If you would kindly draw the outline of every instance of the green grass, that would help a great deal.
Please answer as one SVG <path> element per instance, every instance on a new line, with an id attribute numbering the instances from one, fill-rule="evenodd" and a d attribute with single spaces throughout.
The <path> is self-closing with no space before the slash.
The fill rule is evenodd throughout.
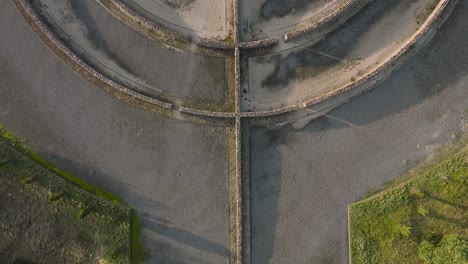
<path id="1" fill-rule="evenodd" d="M 16 137 L 10 132 L 0 126 L 0 136 L 16 149 L 26 156 L 51 172 L 55 174 L 86 191 L 106 200 L 108 200 L 121 205 L 126 205 L 126 203 L 119 197 L 112 193 L 108 191 L 88 183 L 81 179 L 68 172 L 62 170 L 56 167 L 52 164 L 33 151 L 25 145 L 23 140 L 21 140 Z"/>
<path id="2" fill-rule="evenodd" d="M 141 225 L 138 217 L 136 212 L 133 209 L 131 212 L 131 248 L 130 252 L 131 251 L 130 255 L 131 263 L 135 264 L 139 264 L 143 263 L 146 256 L 146 251 L 145 253 L 143 242 L 141 238 Z"/>
<path id="3" fill-rule="evenodd" d="M 425 167 L 424 171 L 418 170 L 419 175 L 403 182 L 397 181 L 395 185 L 384 191 L 362 201 L 349 206 L 350 228 L 350 247 L 352 264 L 371 263 L 391 263 L 434 264 L 438 263 L 457 264 L 468 264 L 468 252 L 451 250 L 460 255 L 454 256 L 449 260 L 437 260 L 437 252 L 443 252 L 442 242 L 440 248 L 429 253 L 435 252 L 432 260 L 425 259 L 423 249 L 429 240 L 436 249 L 439 241 L 459 241 L 461 249 L 468 244 L 468 149 L 465 148 L 460 152 L 446 156 L 446 160 L 430 168 Z"/>
<path id="4" fill-rule="evenodd" d="M 14 169 L 19 171 L 21 175 L 20 182 L 24 185 L 33 185 L 37 183 L 48 190 L 47 199 L 51 202 L 57 202 L 61 200 L 66 200 L 79 208 L 78 219 L 84 218 L 91 213 L 95 213 L 101 217 L 106 214 L 111 216 L 114 221 L 126 221 L 130 223 L 130 255 L 131 263 L 139 264 L 143 262 L 146 255 L 143 243 L 141 237 L 141 226 L 136 212 L 132 209 L 118 196 L 108 191 L 88 183 L 68 172 L 59 169 L 25 145 L 25 141 L 18 138 L 0 125 L 0 166 L 8 165 L 8 163 L 14 163 Z M 112 203 L 129 210 L 129 217 L 118 214 L 109 213 L 112 209 Z M 45 170 L 51 178 L 44 177 L 44 173 L 37 173 L 37 166 Z M 111 203 L 106 205 L 93 198 L 90 194 Z M 120 249 L 112 253 L 113 256 L 123 254 Z M 19 155 L 8 150 L 8 146 L 17 151 Z M 79 191 L 81 189 L 86 192 Z M 26 159 L 20 156 L 23 155 Z"/>

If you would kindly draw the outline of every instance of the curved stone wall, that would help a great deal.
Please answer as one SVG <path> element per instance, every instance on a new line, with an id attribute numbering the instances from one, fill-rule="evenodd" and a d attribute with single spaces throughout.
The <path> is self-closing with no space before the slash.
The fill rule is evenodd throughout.
<path id="1" fill-rule="evenodd" d="M 69 63 L 72 67 L 95 84 L 118 97 L 130 100 L 135 100 L 161 108 L 197 116 L 204 116 L 212 118 L 257 117 L 264 117 L 285 114 L 299 109 L 320 106 L 322 102 L 335 98 L 335 106 L 337 100 L 344 102 L 353 96 L 372 87 L 379 81 L 383 79 L 399 66 L 403 61 L 414 53 L 436 29 L 443 20 L 443 10 L 447 14 L 457 1 L 441 0 L 426 20 L 412 37 L 406 41 L 405 45 L 391 56 L 378 67 L 361 78 L 352 81 L 348 84 L 325 94 L 306 100 L 299 104 L 292 104 L 280 108 L 258 111 L 237 111 L 233 112 L 225 111 L 212 111 L 182 104 L 176 107 L 171 103 L 163 101 L 141 94 L 119 84 L 105 76 L 87 64 L 76 55 L 59 40 L 54 35 L 35 13 L 28 0 L 15 0 L 16 4 L 28 21 L 45 42 L 63 59 Z M 139 25 L 146 28 L 145 32 L 155 32 L 156 36 L 183 42 L 191 41 L 188 38 L 176 32 L 169 30 L 143 18 L 131 10 L 122 5 L 116 0 L 97 0 L 113 13 L 117 10 L 124 15 L 122 19 L 126 24 Z M 277 45 L 279 41 L 278 37 L 260 40 L 234 43 L 201 39 L 197 40 L 197 45 L 217 49 L 254 49 Z M 323 19 L 306 30 L 313 30 L 342 14 L 352 9 L 359 10 L 360 5 L 364 3 L 357 0 L 349 0 L 330 16 Z M 240 63 L 235 63 L 236 73 L 234 78 L 236 83 L 240 85 Z M 287 38 L 293 38 L 306 34 L 298 31 Z M 239 52 L 235 52 L 234 61 L 240 61 Z M 233 16 L 238 18 L 238 9 Z M 319 108 L 313 111 L 320 112 Z M 240 87 L 234 88 L 239 91 Z M 235 5 L 239 4 L 237 0 Z"/>

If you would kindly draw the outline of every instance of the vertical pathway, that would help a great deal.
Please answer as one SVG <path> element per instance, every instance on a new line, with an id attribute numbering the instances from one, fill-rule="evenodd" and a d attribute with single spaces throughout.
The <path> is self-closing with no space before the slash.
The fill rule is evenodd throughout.
<path id="1" fill-rule="evenodd" d="M 230 187 L 230 189 L 234 196 L 231 208 L 231 218 L 232 216 L 231 222 L 233 225 L 230 234 L 234 247 L 232 248 L 233 252 L 231 254 L 231 263 L 235 264 L 239 264 L 243 263 L 243 230 L 243 211 L 242 207 L 243 203 L 242 196 L 241 149 L 241 129 L 240 106 L 240 63 L 239 18 L 239 0 L 234 0 L 234 41 L 235 47 L 234 51 L 235 67 L 235 111 L 236 115 L 235 122 L 234 140 L 235 150 L 234 157 L 235 167 L 234 178 Z"/>

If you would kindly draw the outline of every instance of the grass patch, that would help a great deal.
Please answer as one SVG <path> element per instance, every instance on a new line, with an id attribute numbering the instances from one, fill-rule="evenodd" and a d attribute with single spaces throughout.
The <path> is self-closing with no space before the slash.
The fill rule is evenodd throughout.
<path id="1" fill-rule="evenodd" d="M 136 211 L 132 210 L 131 213 L 131 244 L 130 255 L 131 263 L 135 264 L 139 264 L 143 263 L 146 256 L 146 251 L 145 253 L 143 242 L 141 238 L 141 224 L 137 215 Z"/>
<path id="2" fill-rule="evenodd" d="M 22 141 L 0 126 L 0 199 L 3 207 L 15 212 L 15 217 L 10 219 L 7 214 L 0 214 L 0 223 L 9 223 L 11 227 L 0 233 L 0 249 L 3 242 L 18 249 L 19 255 L 12 255 L 10 261 L 37 261 L 42 263 L 40 255 L 29 255 L 23 252 L 39 252 L 46 257 L 50 254 L 54 255 L 67 254 L 70 259 L 81 259 L 86 263 L 138 263 L 142 263 L 146 255 L 141 238 L 141 226 L 135 211 L 131 209 L 117 196 L 105 190 L 92 185 L 73 175 L 55 167 L 26 146 Z M 23 239 L 19 235 L 28 233 L 28 241 L 31 240 L 31 245 L 13 245 Z M 35 220 L 33 226 L 24 225 L 20 222 L 30 218 Z M 37 250 L 35 245 L 47 244 L 47 250 Z M 80 252 L 93 252 L 90 256 L 79 255 Z M 62 247 L 62 253 L 51 252 Z M 41 243 L 32 243 L 36 239 Z M 69 245 L 69 240 L 73 241 L 73 245 Z M 55 245 L 62 238 L 62 243 Z M 47 259 L 47 263 L 53 260 Z"/>
<path id="3" fill-rule="evenodd" d="M 33 151 L 24 144 L 24 141 L 16 137 L 10 132 L 0 126 L 0 136 L 4 139 L 13 147 L 17 150 L 46 169 L 55 174 L 59 176 L 65 180 L 99 197 L 113 202 L 122 205 L 126 205 L 126 203 L 119 197 L 106 190 L 103 189 L 88 183 L 70 173 L 57 168 L 52 164 Z"/>
<path id="4" fill-rule="evenodd" d="M 349 206 L 350 227 L 350 248 L 351 260 L 352 264 L 375 263 L 452 264 L 468 264 L 468 147 L 455 154 L 445 155 L 445 160 L 430 168 L 426 166 L 424 170 L 417 170 L 420 174 L 416 177 L 406 178 L 406 182 L 395 181 L 395 185 L 384 191 L 360 202 L 355 203 Z"/>

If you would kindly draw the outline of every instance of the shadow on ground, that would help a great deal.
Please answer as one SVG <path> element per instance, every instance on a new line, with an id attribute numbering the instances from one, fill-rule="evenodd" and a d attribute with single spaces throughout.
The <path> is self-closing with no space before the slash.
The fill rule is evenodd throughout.
<path id="1" fill-rule="evenodd" d="M 184 253 L 163 240 L 170 240 L 193 248 L 212 253 L 225 258 L 229 258 L 229 251 L 225 246 L 174 226 L 172 222 L 160 217 L 156 214 L 148 213 L 148 211 L 167 210 L 172 210 L 164 206 L 158 201 L 148 199 L 135 192 L 124 194 L 128 198 L 127 202 L 132 206 L 133 202 L 138 201 L 138 205 L 137 212 L 143 227 L 143 237 L 147 251 L 157 250 L 155 257 L 156 263 L 187 263 L 209 263 Z M 39 154 L 62 169 L 63 168 L 82 178 L 94 178 L 93 182 L 99 182 L 101 188 L 110 189 L 106 186 L 114 186 L 112 189 L 117 193 L 122 193 L 135 188 L 129 188 L 128 184 L 121 183 L 109 176 L 104 175 L 103 173 L 79 163 L 73 161 L 53 154 L 43 152 Z M 179 256 L 175 260 L 174 256 Z"/>
<path id="2" fill-rule="evenodd" d="M 465 46 L 468 40 L 468 1 L 460 1 L 451 16 L 431 41 L 374 90 L 357 97 L 320 118 L 312 119 L 302 118 L 285 124 L 251 128 L 251 195 L 252 263 L 284 263 L 285 259 L 293 263 L 343 263 L 347 262 L 346 227 L 346 206 L 371 190 L 396 177 L 412 167 L 412 163 L 430 156 L 438 145 L 447 141 L 452 133 L 457 133 L 467 112 L 465 82 L 468 75 L 468 50 Z"/>
<path id="3" fill-rule="evenodd" d="M 437 95 L 456 84 L 462 78 L 468 75 L 468 50 L 465 45 L 468 41 L 468 20 L 465 15 L 468 11 L 468 1 L 460 1 L 449 18 L 438 31 L 432 40 L 413 57 L 406 62 L 386 80 L 376 88 L 360 96 L 354 98 L 349 102 L 332 111 L 326 115 L 310 121 L 309 125 L 303 126 L 307 128 L 296 129 L 292 122 L 289 127 L 291 131 L 311 132 L 332 129 L 338 129 L 353 126 L 365 126 L 371 123 L 389 116 L 397 115 L 401 112 L 422 103 L 428 99 Z M 428 120 L 436 119 L 445 111 L 433 112 L 433 116 L 427 116 Z M 447 106 L 440 105 L 441 110 Z"/>

